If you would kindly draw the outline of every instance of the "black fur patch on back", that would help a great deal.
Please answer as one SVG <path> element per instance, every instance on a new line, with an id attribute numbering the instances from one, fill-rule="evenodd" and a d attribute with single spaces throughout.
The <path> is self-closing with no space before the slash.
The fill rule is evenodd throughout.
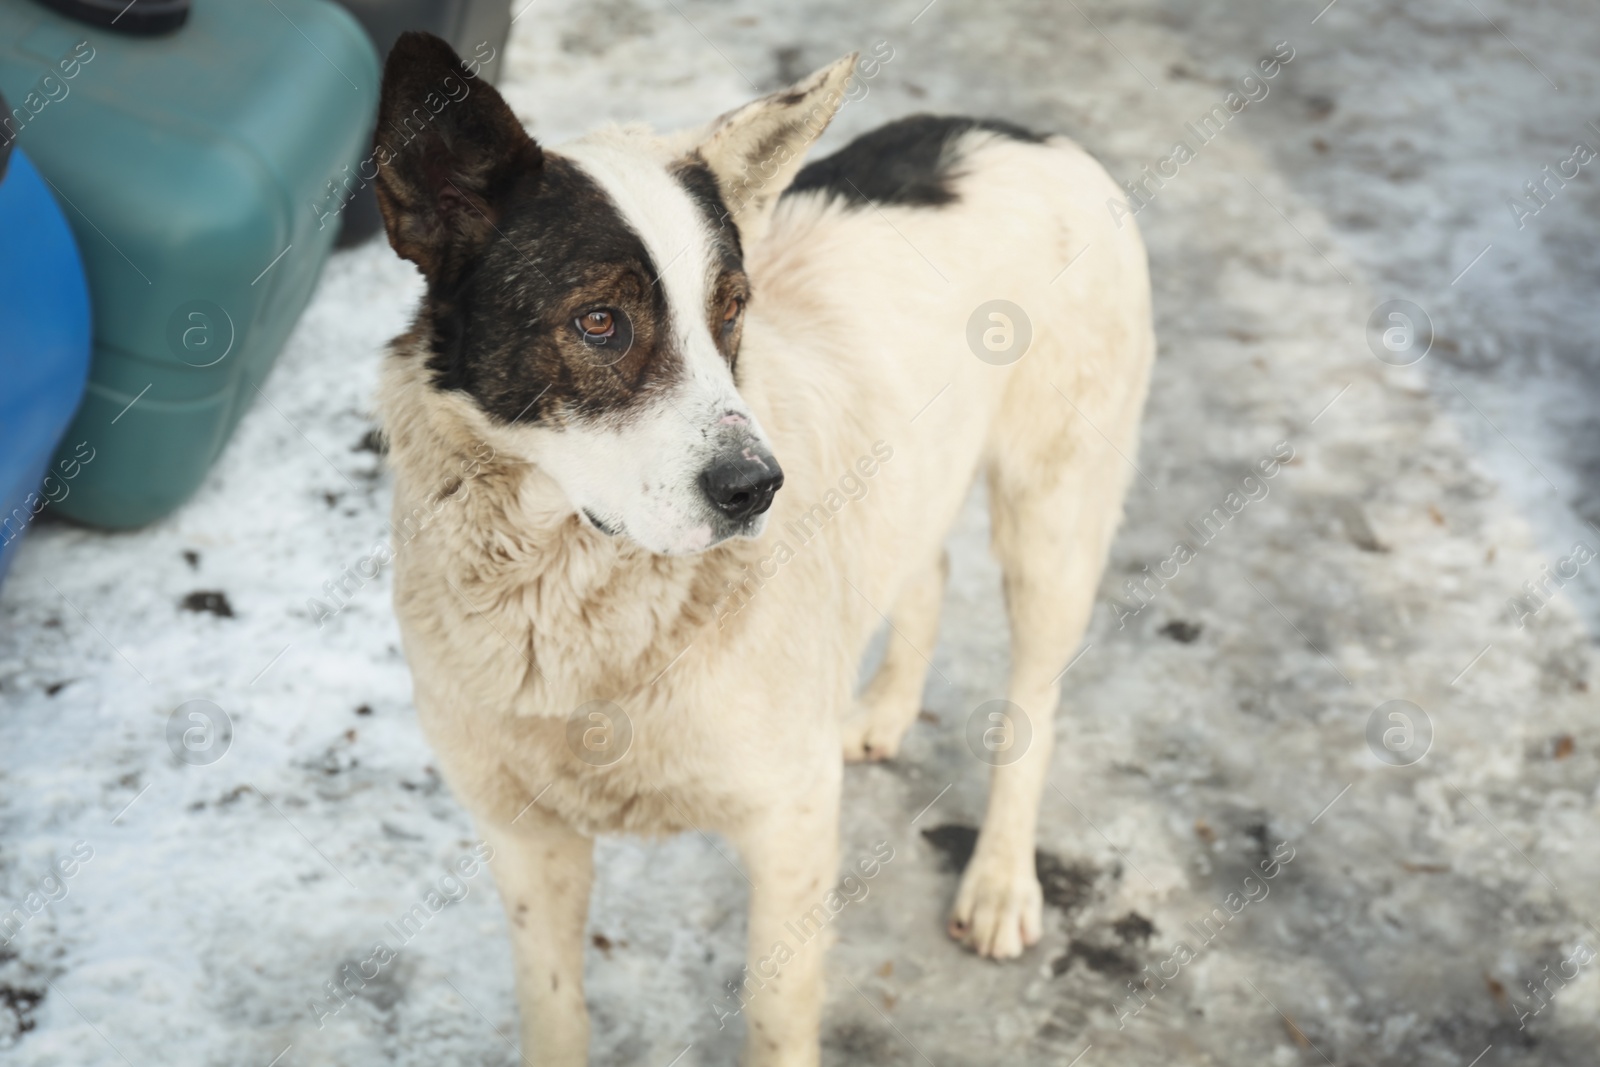
<path id="1" fill-rule="evenodd" d="M 641 238 L 624 219 L 603 189 L 569 160 L 546 153 L 542 170 L 528 175 L 506 196 L 493 237 L 457 276 L 431 284 L 419 316 L 418 329 L 430 340 L 427 364 L 437 388 L 468 393 L 487 414 L 503 422 L 550 422 L 568 416 L 591 417 L 624 414 L 644 395 L 671 384 L 681 370 L 681 356 L 672 346 L 665 292 L 656 281 L 660 274 Z M 615 309 L 625 315 L 632 337 L 625 353 L 584 347 L 573 319 L 596 308 Z"/>
<path id="2" fill-rule="evenodd" d="M 1020 142 L 1041 143 L 1044 137 L 1015 124 L 1000 120 L 920 114 L 895 121 L 862 135 L 841 150 L 802 169 L 784 195 L 814 191 L 841 198 L 853 205 L 871 203 L 938 207 L 956 199 L 948 181 L 953 161 L 947 148 L 952 140 L 972 130 L 985 130 Z"/>

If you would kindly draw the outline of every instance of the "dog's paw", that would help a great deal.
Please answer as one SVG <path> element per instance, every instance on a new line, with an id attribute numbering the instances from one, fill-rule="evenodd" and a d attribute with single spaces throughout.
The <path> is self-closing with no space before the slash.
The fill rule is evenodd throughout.
<path id="1" fill-rule="evenodd" d="M 908 728 L 902 717 L 886 715 L 866 705 L 858 705 L 842 724 L 842 741 L 843 757 L 846 762 L 882 762 L 894 757 Z"/>
<path id="2" fill-rule="evenodd" d="M 1032 852 L 1029 848 L 1025 861 L 1019 863 L 997 854 L 976 853 L 964 873 L 947 929 L 950 936 L 982 956 L 998 959 L 1014 958 L 1039 941 L 1042 935 L 1042 890 L 1036 875 Z"/>

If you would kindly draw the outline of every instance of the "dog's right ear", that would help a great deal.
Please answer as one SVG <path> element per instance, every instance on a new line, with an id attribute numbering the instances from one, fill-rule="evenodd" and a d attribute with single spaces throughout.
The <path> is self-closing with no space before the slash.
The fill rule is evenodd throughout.
<path id="1" fill-rule="evenodd" d="M 385 65 L 374 151 L 378 171 L 376 193 L 391 245 L 400 256 L 416 263 L 431 282 L 451 275 L 495 234 L 505 197 L 521 178 L 537 174 L 542 165 L 542 152 L 495 89 L 466 67 L 446 42 L 425 32 L 406 32 L 395 43 Z"/>
<path id="2" fill-rule="evenodd" d="M 859 55 L 853 52 L 786 89 L 769 95 L 717 118 L 693 154 L 710 169 L 746 247 L 755 243 L 764 233 L 777 200 L 801 169 L 807 149 L 823 132 L 845 101 L 845 91 Z"/>

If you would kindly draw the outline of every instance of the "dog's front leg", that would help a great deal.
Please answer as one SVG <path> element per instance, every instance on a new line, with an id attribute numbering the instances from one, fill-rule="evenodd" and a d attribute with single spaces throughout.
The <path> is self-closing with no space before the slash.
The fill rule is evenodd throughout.
<path id="1" fill-rule="evenodd" d="M 513 947 L 523 1062 L 533 1067 L 582 1067 L 587 1061 L 589 1023 L 583 992 L 583 946 L 592 876 L 592 841 L 538 808 L 529 808 L 511 824 L 479 826 L 494 851 L 490 866 L 507 914 Z"/>
<path id="2" fill-rule="evenodd" d="M 739 843 L 751 881 L 748 960 L 745 981 L 736 994 L 747 1025 L 744 1067 L 818 1067 L 820 1056 L 819 1028 L 823 995 L 824 950 L 830 934 L 828 896 L 834 890 L 838 863 L 839 761 L 831 751 L 832 769 L 819 772 L 821 783 L 796 801 L 739 832 Z"/>

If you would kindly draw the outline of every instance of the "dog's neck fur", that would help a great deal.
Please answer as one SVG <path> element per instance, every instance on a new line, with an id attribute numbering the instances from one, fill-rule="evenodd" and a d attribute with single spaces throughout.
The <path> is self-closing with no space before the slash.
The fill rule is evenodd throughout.
<path id="1" fill-rule="evenodd" d="M 761 403 L 734 361 L 751 364 L 754 317 L 743 311 L 750 289 L 741 258 L 761 242 L 780 194 L 841 102 L 855 62 L 851 55 L 787 90 L 744 105 L 699 129 L 658 136 L 640 127 L 603 129 L 547 155 L 494 90 L 480 84 L 427 135 L 380 170 L 379 196 L 392 246 L 427 276 L 430 294 L 413 330 L 395 341 L 384 366 L 381 405 L 397 479 L 394 510 L 395 594 L 409 646 L 447 648 L 477 662 L 482 679 L 474 698 L 524 714 L 565 716 L 590 699 L 620 699 L 648 687 L 692 644 L 697 656 L 754 634 L 775 598 L 718 619 L 718 605 L 757 562 L 766 539 L 740 539 L 758 526 L 745 504 L 715 498 L 702 479 L 730 459 L 761 466 L 769 495 L 778 485 Z M 457 77 L 459 63 L 442 43 L 418 38 L 386 74 L 382 110 L 392 125 L 410 119 L 435 75 Z M 563 325 L 521 339 L 492 309 L 514 307 L 517 322 L 543 322 L 603 302 L 604 314 L 629 326 L 613 374 L 595 374 L 592 346 Z M 505 327 L 471 347 L 436 346 L 432 325 L 447 308 L 430 304 L 470 283 L 478 322 Z M 487 621 L 511 648 L 482 649 L 481 629 L 461 619 Z M 493 365 L 450 377 L 450 358 L 469 356 Z M 531 266 L 538 278 L 517 280 Z"/>
<path id="2" fill-rule="evenodd" d="M 502 435 L 467 398 L 440 396 L 426 381 L 422 339 L 412 332 L 395 340 L 385 363 L 379 400 L 396 480 L 392 530 L 397 570 L 403 571 L 414 554 L 437 552 L 427 570 L 446 574 L 464 610 L 491 614 L 509 643 L 533 661 L 515 709 L 522 714 L 565 714 L 586 700 L 619 698 L 648 686 L 683 648 L 712 634 L 729 637 L 739 618 L 719 629 L 714 606 L 759 554 L 759 541 L 734 540 L 693 556 L 662 556 L 593 529 L 579 517 L 554 480 L 495 441 Z"/>

